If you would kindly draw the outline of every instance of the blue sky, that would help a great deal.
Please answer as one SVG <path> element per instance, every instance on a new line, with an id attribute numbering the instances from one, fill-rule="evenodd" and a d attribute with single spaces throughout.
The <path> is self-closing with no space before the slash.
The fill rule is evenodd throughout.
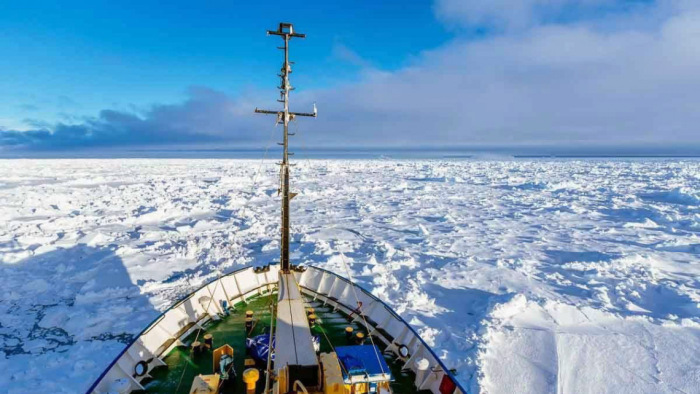
<path id="1" fill-rule="evenodd" d="M 700 4 L 684 0 L 512 0 L 356 1 L 349 3 L 313 1 L 276 3 L 221 1 L 146 1 L 115 2 L 55 1 L 3 2 L 0 12 L 0 150 L 41 149 L 89 149 L 119 146 L 264 145 L 270 133 L 270 120 L 250 113 L 255 106 L 272 107 L 275 103 L 276 72 L 280 62 L 277 39 L 263 34 L 281 21 L 290 21 L 309 38 L 293 41 L 292 56 L 297 62 L 292 77 L 294 106 L 302 110 L 317 102 L 321 117 L 300 123 L 303 144 L 310 146 L 447 146 L 451 145 L 586 146 L 700 146 L 699 115 L 693 103 L 700 99 L 700 47 Z"/>
<path id="2" fill-rule="evenodd" d="M 129 1 L 123 2 L 40 1 L 36 2 L 7 2 L 0 7 L 0 51 L 5 59 L 0 64 L 0 92 L 1 118 L 18 126 L 25 117 L 47 121 L 60 121 L 62 115 L 94 115 L 103 108 L 129 109 L 157 103 L 169 103 L 183 100 L 188 86 L 207 86 L 234 95 L 242 90 L 276 86 L 275 73 L 280 54 L 273 47 L 279 43 L 264 35 L 265 29 L 274 28 L 279 21 L 292 20 L 310 39 L 294 44 L 293 55 L 299 62 L 296 84 L 306 88 L 325 87 L 355 78 L 359 68 L 347 57 L 350 50 L 361 49 L 363 57 L 381 69 L 391 70 L 399 67 L 420 50 L 441 45 L 451 36 L 432 15 L 430 2 L 424 1 L 357 1 L 349 8 L 339 2 L 317 1 L 289 2 L 287 6 L 261 2 L 212 1 L 194 3 L 190 1 Z"/>

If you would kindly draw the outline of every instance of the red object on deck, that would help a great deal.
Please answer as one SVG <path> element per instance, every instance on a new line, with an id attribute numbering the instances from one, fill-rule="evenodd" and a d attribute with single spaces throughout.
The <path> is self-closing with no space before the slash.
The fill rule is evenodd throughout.
<path id="1" fill-rule="evenodd" d="M 456 384 L 454 382 L 451 378 L 451 377 L 446 374 L 444 374 L 440 385 L 439 390 L 441 394 L 453 394 L 456 388 Z"/>

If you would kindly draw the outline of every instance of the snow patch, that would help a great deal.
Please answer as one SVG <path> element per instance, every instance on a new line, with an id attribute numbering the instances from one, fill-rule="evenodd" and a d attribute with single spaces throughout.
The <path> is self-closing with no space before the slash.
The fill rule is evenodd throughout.
<path id="1" fill-rule="evenodd" d="M 478 160 L 415 161 L 379 160 L 300 160 L 293 174 L 297 196 L 292 203 L 292 257 L 295 263 L 320 266 L 353 279 L 389 304 L 417 329 L 464 385 L 476 392 L 696 392 L 699 384 L 700 302 L 700 162 L 694 160 Z M 0 227 L 0 369 L 0 392 L 83 392 L 120 350 L 163 309 L 204 282 L 245 265 L 262 265 L 279 259 L 278 167 L 267 161 L 250 160 L 0 160 Z"/>

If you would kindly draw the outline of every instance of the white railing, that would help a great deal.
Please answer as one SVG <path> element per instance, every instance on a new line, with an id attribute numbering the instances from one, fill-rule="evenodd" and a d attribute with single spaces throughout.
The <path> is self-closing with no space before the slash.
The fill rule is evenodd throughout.
<path id="1" fill-rule="evenodd" d="M 113 382 L 119 379 L 126 380 L 130 386 L 130 391 L 143 389 L 141 382 L 153 368 L 165 365 L 161 358 L 181 343 L 180 341 L 222 311 L 221 302 L 226 300 L 230 306 L 243 301 L 277 285 L 279 267 L 275 265 L 268 270 L 256 271 L 251 267 L 232 272 L 205 285 L 171 307 L 152 323 L 124 350 L 87 391 L 88 394 L 106 393 Z M 358 299 L 362 304 L 362 311 L 368 324 L 367 331 L 380 340 L 404 362 L 404 367 L 416 373 L 416 386 L 420 389 L 439 394 L 443 379 L 450 380 L 456 385 L 455 394 L 466 393 L 436 355 L 410 326 L 383 302 L 362 288 L 331 272 L 317 267 L 307 267 L 306 271 L 295 274 L 303 292 L 309 296 L 327 303 L 349 315 L 357 309 Z M 146 364 L 146 374 L 137 377 L 135 370 L 138 363 Z M 355 313 L 358 324 L 364 325 L 365 321 Z"/>

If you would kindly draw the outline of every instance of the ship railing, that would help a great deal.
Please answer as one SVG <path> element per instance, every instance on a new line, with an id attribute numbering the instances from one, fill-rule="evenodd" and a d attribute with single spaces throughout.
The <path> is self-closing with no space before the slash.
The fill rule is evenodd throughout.
<path id="1" fill-rule="evenodd" d="M 108 392 L 110 384 L 117 379 L 128 379 L 132 390 L 144 390 L 141 382 L 153 368 L 165 365 L 162 358 L 191 334 L 202 327 L 212 319 L 218 319 L 226 304 L 233 305 L 276 288 L 278 281 L 279 266 L 269 266 L 268 269 L 243 268 L 217 278 L 184 297 L 166 310 L 135 338 L 115 359 L 86 392 L 91 394 Z M 294 272 L 303 292 L 353 317 L 358 324 L 365 325 L 368 333 L 383 342 L 385 346 L 404 362 L 404 368 L 412 370 L 416 375 L 416 388 L 437 394 L 448 392 L 440 389 L 454 387 L 453 394 L 467 393 L 452 373 L 412 327 L 382 301 L 360 286 L 332 272 L 319 267 L 309 266 L 304 272 Z"/>

